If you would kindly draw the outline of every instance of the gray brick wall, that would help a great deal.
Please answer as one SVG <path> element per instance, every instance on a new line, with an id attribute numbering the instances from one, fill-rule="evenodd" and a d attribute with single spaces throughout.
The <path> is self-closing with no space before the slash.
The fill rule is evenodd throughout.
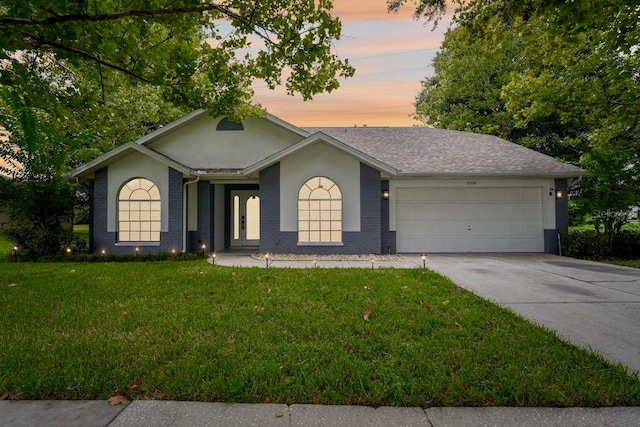
<path id="1" fill-rule="evenodd" d="M 189 252 L 198 252 L 202 250 L 202 243 L 206 245 L 207 251 L 211 250 L 213 239 L 213 190 L 213 186 L 208 182 L 197 182 L 197 231 L 189 231 Z"/>
<path id="2" fill-rule="evenodd" d="M 105 250 L 110 254 L 134 254 L 134 246 L 116 246 L 117 232 L 107 232 L 108 176 L 108 168 L 103 168 L 95 173 L 92 196 L 92 227 L 91 232 L 92 250 L 95 254 Z M 161 241 L 159 246 L 140 246 L 140 253 L 170 252 L 171 250 L 182 251 L 182 173 L 169 168 L 169 192 L 167 201 L 162 199 L 162 203 L 168 203 L 168 232 L 161 232 Z"/>
<path id="3" fill-rule="evenodd" d="M 556 227 L 555 229 L 544 229 L 544 252 L 551 254 L 559 254 L 558 231 L 563 232 L 567 231 L 569 224 L 568 201 L 567 193 L 568 187 L 567 179 L 555 179 L 555 191 L 562 191 L 563 196 L 561 199 L 557 199 L 554 194 L 555 207 Z"/>
<path id="4" fill-rule="evenodd" d="M 389 226 L 389 220 L 390 200 L 381 200 L 381 254 L 396 254 L 396 235 L 395 231 L 390 231 Z M 382 180 L 380 192 L 389 191 L 390 189 L 388 180 Z"/>
<path id="5" fill-rule="evenodd" d="M 562 232 L 567 231 L 569 226 L 568 198 L 567 196 L 568 190 L 568 186 L 567 179 L 555 179 L 555 185 L 556 191 L 562 191 L 563 196 L 562 199 L 555 199 L 556 227 L 558 229 Z"/>
<path id="6" fill-rule="evenodd" d="M 157 252 L 169 252 L 174 249 L 178 252 L 182 250 L 183 238 L 182 230 L 183 226 L 183 184 L 184 180 L 181 173 L 169 167 L 169 176 L 168 217 L 168 231 L 165 233 L 161 233 L 161 243 L 160 247 L 155 247 Z"/>
<path id="7" fill-rule="evenodd" d="M 261 218 L 260 252 L 290 253 L 333 254 L 341 253 L 345 254 L 380 253 L 382 243 L 381 216 L 381 190 L 380 172 L 362 163 L 360 168 L 361 202 L 361 232 L 343 232 L 343 246 L 297 246 L 298 240 L 297 232 L 280 232 L 280 165 L 276 164 L 264 170 L 260 174 Z"/>
<path id="8" fill-rule="evenodd" d="M 286 252 L 281 243 L 282 235 L 280 231 L 280 163 L 277 163 L 260 172 L 260 237 L 260 252 Z"/>
<path id="9" fill-rule="evenodd" d="M 91 237 L 93 245 L 92 249 L 94 253 L 100 253 L 103 249 L 110 253 L 114 253 L 115 233 L 107 233 L 108 178 L 108 168 L 106 167 L 96 171 L 93 183 L 93 193 L 91 198 L 93 203 L 92 210 L 92 222 L 93 226 L 91 230 Z"/>

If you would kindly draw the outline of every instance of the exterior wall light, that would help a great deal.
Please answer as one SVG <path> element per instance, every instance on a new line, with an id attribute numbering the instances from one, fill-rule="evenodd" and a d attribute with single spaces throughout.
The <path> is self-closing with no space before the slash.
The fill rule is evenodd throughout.
<path id="1" fill-rule="evenodd" d="M 561 190 L 556 190 L 555 195 L 555 196 L 557 200 L 561 200 L 563 197 L 563 191 Z"/>
<path id="2" fill-rule="evenodd" d="M 382 199 L 385 200 L 389 200 L 390 194 L 388 190 L 383 190 L 382 195 Z"/>

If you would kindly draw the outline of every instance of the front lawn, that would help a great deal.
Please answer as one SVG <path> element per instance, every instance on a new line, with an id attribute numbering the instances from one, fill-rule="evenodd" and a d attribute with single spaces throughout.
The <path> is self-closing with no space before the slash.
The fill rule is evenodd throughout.
<path id="1" fill-rule="evenodd" d="M 532 406 L 640 405 L 640 381 L 595 355 L 562 342 L 556 336 L 453 285 L 449 280 L 427 270 L 285 269 L 243 269 L 212 266 L 203 261 L 140 263 L 0 263 L 0 303 L 3 325 L 0 329 L 0 394 L 20 399 L 105 399 L 117 392 L 135 398 L 238 402 L 266 402 L 417 406 L 486 405 Z"/>

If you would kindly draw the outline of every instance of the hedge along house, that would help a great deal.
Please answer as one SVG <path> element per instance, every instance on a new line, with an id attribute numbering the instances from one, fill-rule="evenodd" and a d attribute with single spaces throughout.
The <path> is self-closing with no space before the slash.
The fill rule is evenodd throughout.
<path id="1" fill-rule="evenodd" d="M 121 254 L 181 251 L 218 251 L 230 248 L 243 248 L 276 253 L 353 253 L 518 252 L 558 253 L 557 231 L 568 229 L 567 189 L 569 181 L 581 177 L 583 170 L 493 136 L 421 127 L 401 128 L 299 128 L 270 115 L 237 123 L 211 117 L 200 109 L 134 142 L 119 147 L 77 169 L 71 176 L 91 181 L 91 212 L 90 237 L 92 251 Z"/>

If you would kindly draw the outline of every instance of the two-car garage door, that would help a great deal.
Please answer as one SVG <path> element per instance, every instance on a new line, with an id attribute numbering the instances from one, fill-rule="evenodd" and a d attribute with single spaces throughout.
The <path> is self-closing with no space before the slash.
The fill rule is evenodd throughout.
<path id="1" fill-rule="evenodd" d="M 542 188 L 466 188 L 396 188 L 396 229 L 397 251 L 407 253 L 436 252 L 542 252 L 544 248 L 542 217 Z"/>

